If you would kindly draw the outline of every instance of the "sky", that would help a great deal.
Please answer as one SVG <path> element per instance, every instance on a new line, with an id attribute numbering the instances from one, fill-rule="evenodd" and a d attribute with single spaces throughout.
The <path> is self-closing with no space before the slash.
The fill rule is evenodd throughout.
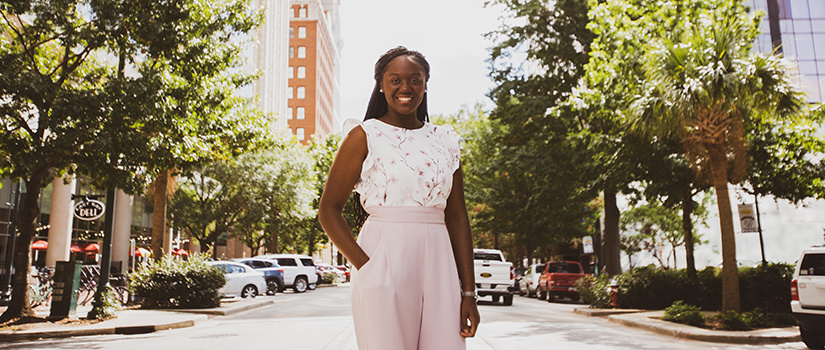
<path id="1" fill-rule="evenodd" d="M 339 123 L 348 118 L 363 119 L 370 94 L 374 85 L 374 65 L 381 54 L 399 45 L 421 52 L 431 65 L 431 77 L 428 83 L 428 108 L 431 115 L 456 113 L 464 106 L 470 107 L 480 102 L 489 108 L 493 104 L 486 95 L 494 85 L 488 76 L 489 70 L 487 60 L 493 42 L 483 37 L 485 33 L 495 30 L 499 25 L 500 8 L 484 8 L 484 0 L 425 0 L 409 1 L 387 0 L 341 0 L 340 8 L 341 32 L 343 42 L 340 79 L 341 105 Z"/>

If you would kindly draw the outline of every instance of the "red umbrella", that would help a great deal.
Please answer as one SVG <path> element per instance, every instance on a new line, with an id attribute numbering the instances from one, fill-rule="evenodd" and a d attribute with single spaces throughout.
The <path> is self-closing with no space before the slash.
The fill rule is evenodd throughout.
<path id="1" fill-rule="evenodd" d="M 147 249 L 138 247 L 138 248 L 135 249 L 134 256 L 149 257 L 151 254 L 152 253 L 148 250 Z"/>
<path id="2" fill-rule="evenodd" d="M 95 243 L 91 243 L 85 247 L 85 251 L 89 253 L 99 253 L 100 251 L 100 247 L 99 245 Z"/>
<path id="3" fill-rule="evenodd" d="M 71 252 L 76 253 L 82 252 L 83 251 L 78 245 L 73 243 L 70 248 Z"/>
<path id="4" fill-rule="evenodd" d="M 185 250 L 181 248 L 176 251 L 173 252 L 173 254 L 181 256 L 189 256 L 189 253 Z"/>
<path id="5" fill-rule="evenodd" d="M 47 250 L 48 244 L 48 242 L 41 240 L 36 240 L 32 245 L 32 249 L 35 250 L 43 251 Z"/>

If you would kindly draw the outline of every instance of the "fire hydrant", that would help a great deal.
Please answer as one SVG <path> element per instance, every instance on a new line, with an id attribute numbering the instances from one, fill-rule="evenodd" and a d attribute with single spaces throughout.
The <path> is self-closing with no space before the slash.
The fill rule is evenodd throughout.
<path id="1" fill-rule="evenodd" d="M 610 282 L 608 289 L 611 299 L 611 307 L 615 308 L 619 308 L 618 297 L 618 283 L 617 281 L 614 277 Z"/>

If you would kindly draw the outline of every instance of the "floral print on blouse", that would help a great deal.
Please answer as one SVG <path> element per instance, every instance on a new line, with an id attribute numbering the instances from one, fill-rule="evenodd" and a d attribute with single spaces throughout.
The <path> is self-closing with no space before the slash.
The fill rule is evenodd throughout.
<path id="1" fill-rule="evenodd" d="M 360 124 L 367 136 L 368 154 L 363 164 L 359 181 L 354 190 L 360 194 L 362 206 L 369 212 L 369 208 L 375 206 L 421 206 L 444 209 L 452 187 L 453 174 L 458 169 L 460 161 L 459 136 L 450 125 L 439 126 L 429 123 L 418 129 L 406 129 L 387 124 L 377 119 L 370 119 Z M 355 120 L 347 120 L 345 126 L 355 126 Z"/>

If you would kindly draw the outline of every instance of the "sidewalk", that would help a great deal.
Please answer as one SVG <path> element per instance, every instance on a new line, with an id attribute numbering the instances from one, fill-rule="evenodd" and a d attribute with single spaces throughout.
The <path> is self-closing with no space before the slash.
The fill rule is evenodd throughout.
<path id="1" fill-rule="evenodd" d="M 729 331 L 713 330 L 696 327 L 660 320 L 665 311 L 654 311 L 619 309 L 601 309 L 577 308 L 573 312 L 591 317 L 606 317 L 611 322 L 622 324 L 628 326 L 647 330 L 653 332 L 678 338 L 709 342 L 757 345 L 776 344 L 801 341 L 798 327 L 774 328 L 746 331 Z"/>
<path id="2" fill-rule="evenodd" d="M 95 323 L 86 324 L 80 323 L 66 324 L 56 323 L 40 324 L 33 328 L 20 330 L 0 330 L 0 341 L 25 340 L 92 335 L 115 334 L 132 334 L 149 333 L 162 330 L 190 327 L 211 317 L 229 315 L 255 308 L 276 303 L 278 298 L 262 296 L 254 299 L 244 299 L 238 298 L 222 300 L 220 307 L 207 309 L 172 309 L 160 310 L 126 309 L 118 311 L 116 318 Z M 84 306 L 78 306 L 75 314 L 68 317 L 73 320 L 79 320 L 86 317 L 92 306 L 88 304 Z M 39 316 L 45 317 L 49 316 L 49 308 L 38 308 L 36 311 Z M 4 312 L 6 307 L 0 307 L 0 313 Z"/>

